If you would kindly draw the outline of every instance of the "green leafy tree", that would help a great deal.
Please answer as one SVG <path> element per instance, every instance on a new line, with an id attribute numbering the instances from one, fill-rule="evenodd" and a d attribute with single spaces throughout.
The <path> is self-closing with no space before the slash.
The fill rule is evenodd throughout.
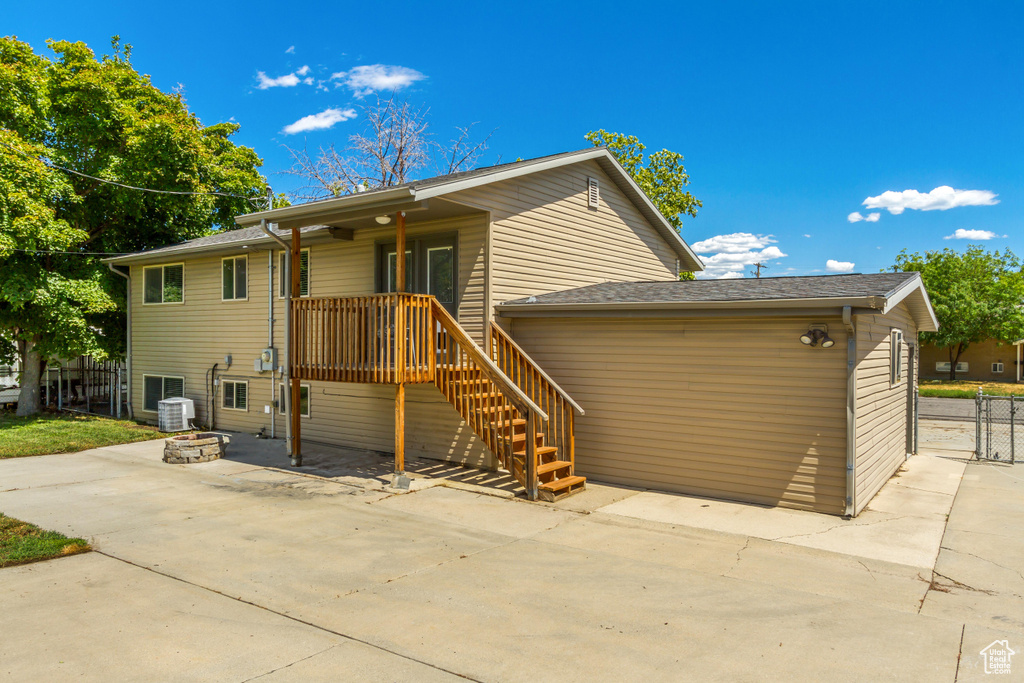
<path id="1" fill-rule="evenodd" d="M 904 250 L 898 254 L 892 270 L 896 272 L 920 271 L 940 325 L 940 331 L 921 333 L 922 341 L 947 350 L 950 364 L 950 380 L 956 380 L 956 365 L 963 352 L 972 344 L 989 339 L 1011 342 L 1024 336 L 1024 276 L 1021 272 L 1021 261 L 1009 250 L 988 252 L 978 245 L 971 245 L 962 253 L 949 249 L 909 254 Z"/>
<path id="2" fill-rule="evenodd" d="M 0 336 L 15 345 L 23 370 L 19 414 L 38 412 L 40 373 L 47 360 L 89 354 L 102 358 L 119 357 L 124 351 L 125 283 L 100 262 L 103 253 L 122 253 L 158 247 L 233 227 L 233 215 L 252 211 L 266 194 L 266 180 L 257 172 L 262 162 L 252 149 L 236 145 L 229 139 L 239 128 L 233 122 L 204 127 L 188 109 L 181 93 L 163 93 L 130 64 L 131 47 L 113 38 L 113 54 L 98 58 L 84 43 L 48 41 L 53 58 L 36 54 L 28 44 L 10 37 L 0 38 L 0 172 Z M 106 181 L 165 192 L 130 190 Z"/>
<path id="3" fill-rule="evenodd" d="M 602 146 L 607 148 L 653 202 L 665 218 L 681 233 L 684 216 L 696 217 L 702 202 L 694 197 L 686 188 L 691 182 L 683 164 L 683 154 L 665 149 L 644 156 L 646 146 L 635 136 L 601 130 L 588 132 L 584 137 L 596 146 Z M 693 279 L 692 274 L 687 278 L 680 274 L 680 279 Z"/>

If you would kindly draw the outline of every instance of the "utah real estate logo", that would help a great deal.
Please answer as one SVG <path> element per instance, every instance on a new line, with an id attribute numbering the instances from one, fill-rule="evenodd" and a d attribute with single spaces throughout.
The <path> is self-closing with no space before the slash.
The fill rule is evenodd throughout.
<path id="1" fill-rule="evenodd" d="M 984 658 L 984 670 L 985 674 L 1011 674 L 1011 658 L 1016 652 L 1011 649 L 1008 644 L 1008 640 L 996 640 L 980 651 L 981 656 Z"/>

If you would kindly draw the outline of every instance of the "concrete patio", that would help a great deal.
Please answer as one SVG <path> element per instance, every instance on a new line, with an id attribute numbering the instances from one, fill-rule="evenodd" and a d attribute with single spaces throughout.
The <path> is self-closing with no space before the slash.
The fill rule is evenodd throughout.
<path id="1" fill-rule="evenodd" d="M 743 528 L 718 529 L 661 517 L 683 497 L 663 496 L 648 515 L 634 515 L 655 494 L 598 486 L 559 505 L 541 505 L 517 500 L 495 474 L 442 466 L 436 478 L 415 477 L 412 494 L 396 495 L 386 489 L 387 460 L 367 453 L 343 466 L 307 455 L 312 476 L 268 468 L 239 448 L 228 459 L 186 467 L 162 463 L 159 442 L 118 446 L 75 454 L 0 461 L 0 511 L 94 541 L 97 553 L 0 570 L 0 676 L 15 680 L 79 678 L 90 680 L 424 680 L 599 680 L 692 678 L 718 680 L 866 679 L 967 680 L 982 677 L 980 650 L 997 638 L 1024 645 L 1024 540 L 1024 483 L 1020 466 L 968 462 L 956 448 L 939 453 L 965 469 L 933 572 L 917 565 L 766 538 Z M 922 477 L 915 465 L 904 476 Z"/>

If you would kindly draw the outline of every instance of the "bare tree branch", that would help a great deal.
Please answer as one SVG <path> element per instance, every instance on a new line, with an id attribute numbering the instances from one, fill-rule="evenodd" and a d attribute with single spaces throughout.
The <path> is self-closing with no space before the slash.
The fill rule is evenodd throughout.
<path id="1" fill-rule="evenodd" d="M 364 131 L 349 136 L 348 145 L 341 153 L 332 145 L 326 148 L 321 147 L 314 158 L 306 148 L 299 150 L 287 148 L 292 158 L 292 167 L 284 172 L 301 178 L 305 183 L 291 195 L 295 200 L 306 201 L 406 183 L 419 177 L 422 171 L 429 169 L 440 175 L 472 169 L 486 150 L 491 134 L 478 143 L 471 142 L 471 132 L 474 125 L 456 128 L 459 134 L 446 145 L 437 144 L 429 130 L 429 109 L 416 109 L 407 101 L 399 100 L 392 94 L 387 98 L 377 97 L 376 102 L 363 107 Z"/>

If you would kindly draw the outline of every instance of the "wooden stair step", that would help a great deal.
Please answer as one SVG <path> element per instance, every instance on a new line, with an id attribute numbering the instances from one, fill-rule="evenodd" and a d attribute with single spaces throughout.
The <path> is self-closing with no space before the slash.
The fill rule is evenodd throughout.
<path id="1" fill-rule="evenodd" d="M 537 446 L 536 451 L 537 455 L 540 456 L 556 453 L 558 449 L 553 446 Z M 521 450 L 514 450 L 513 455 L 520 457 L 526 457 L 525 447 Z"/>
<path id="2" fill-rule="evenodd" d="M 478 409 L 482 412 L 487 413 L 507 412 L 512 410 L 512 406 L 508 404 L 502 404 L 504 405 L 482 407 Z"/>
<path id="3" fill-rule="evenodd" d="M 554 480 L 554 481 L 540 484 L 538 492 L 540 498 L 548 502 L 553 502 L 584 490 L 585 486 L 586 478 L 581 476 L 575 476 L 575 475 Z"/>
<path id="4" fill-rule="evenodd" d="M 555 460 L 551 462 L 538 465 L 538 474 L 545 474 L 560 469 L 571 467 L 572 463 L 568 461 Z"/>
<path id="5" fill-rule="evenodd" d="M 523 432 L 513 434 L 512 441 L 514 446 L 514 450 L 520 450 L 524 449 L 526 440 L 526 434 L 524 430 Z M 535 438 L 536 438 L 536 442 L 539 447 L 544 445 L 544 440 L 545 436 L 543 432 L 537 432 Z"/>

